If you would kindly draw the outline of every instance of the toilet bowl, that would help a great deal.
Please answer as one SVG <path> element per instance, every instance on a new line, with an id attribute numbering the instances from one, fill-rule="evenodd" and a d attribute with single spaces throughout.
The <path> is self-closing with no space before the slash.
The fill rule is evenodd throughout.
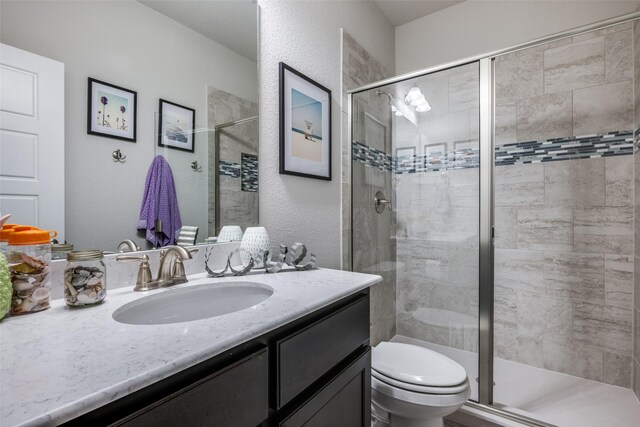
<path id="1" fill-rule="evenodd" d="M 386 419 L 392 427 L 444 427 L 443 417 L 457 411 L 470 396 L 470 387 L 465 369 L 456 362 L 437 352 L 415 345 L 400 343 L 382 342 L 372 349 L 372 406 L 375 410 L 374 414 L 378 420 Z M 387 412 L 389 416 L 381 415 L 381 410 Z"/>

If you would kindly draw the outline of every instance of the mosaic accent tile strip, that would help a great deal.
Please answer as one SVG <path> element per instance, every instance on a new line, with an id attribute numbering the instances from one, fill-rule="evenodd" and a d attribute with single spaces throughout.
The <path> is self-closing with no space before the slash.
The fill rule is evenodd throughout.
<path id="1" fill-rule="evenodd" d="M 451 151 L 442 155 L 437 155 L 433 156 L 427 155 L 414 156 L 411 158 L 396 158 L 394 164 L 394 174 L 400 174 L 449 170 L 476 168 L 479 164 L 479 148 L 472 146 L 477 145 L 477 141 L 455 141 L 454 146 L 460 143 L 468 143 L 473 147 Z"/>
<path id="2" fill-rule="evenodd" d="M 352 160 L 365 164 L 367 166 L 374 167 L 384 171 L 393 171 L 393 158 L 384 152 L 370 147 L 364 144 L 354 141 L 352 144 Z"/>
<path id="3" fill-rule="evenodd" d="M 227 176 L 235 178 L 239 178 L 241 174 L 241 165 L 237 163 L 224 161 L 225 160 L 219 160 L 219 175 Z"/>
<path id="4" fill-rule="evenodd" d="M 495 165 L 498 166 L 547 162 L 628 155 L 640 149 L 640 128 L 633 131 L 616 131 L 600 135 L 572 136 L 573 137 L 505 144 L 495 148 Z M 477 146 L 477 141 L 455 141 L 454 146 L 471 146 L 472 148 L 459 149 L 437 156 L 417 155 L 397 158 L 357 142 L 352 142 L 352 159 L 366 165 L 399 174 L 473 168 L 479 167 L 479 149 L 472 146 Z"/>
<path id="5" fill-rule="evenodd" d="M 258 192 L 258 156 L 244 153 L 241 153 L 241 190 L 248 192 Z"/>
<path id="6" fill-rule="evenodd" d="M 495 148 L 495 161 L 497 166 L 503 165 L 524 164 L 590 158 L 606 157 L 632 154 L 634 149 L 634 131 L 616 131 L 601 135 L 591 135 L 552 139 L 544 141 L 530 141 L 503 145 Z"/>

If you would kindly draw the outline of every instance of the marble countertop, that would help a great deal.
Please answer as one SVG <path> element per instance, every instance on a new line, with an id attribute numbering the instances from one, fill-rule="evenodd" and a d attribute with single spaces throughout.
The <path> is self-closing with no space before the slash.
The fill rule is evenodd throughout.
<path id="1" fill-rule="evenodd" d="M 161 290 L 134 293 L 132 286 L 111 291 L 102 305 L 80 309 L 70 309 L 60 300 L 54 300 L 50 309 L 44 312 L 7 318 L 0 323 L 0 426 L 57 425 L 109 403 L 301 317 L 380 281 L 380 276 L 325 269 L 302 272 L 290 270 L 274 274 L 252 274 L 242 277 L 209 278 L 203 274 L 191 276 L 188 283 Z M 250 281 L 265 284 L 275 289 L 273 295 L 257 306 L 222 316 L 183 323 L 159 325 L 129 325 L 116 322 L 112 317 L 113 312 L 122 305 L 145 296 L 204 283 L 219 283 L 231 281 Z"/>

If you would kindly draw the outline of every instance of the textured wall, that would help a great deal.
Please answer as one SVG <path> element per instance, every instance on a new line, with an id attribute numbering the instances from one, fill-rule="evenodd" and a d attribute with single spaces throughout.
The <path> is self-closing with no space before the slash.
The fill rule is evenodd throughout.
<path id="1" fill-rule="evenodd" d="M 258 155 L 258 120 L 219 129 L 217 143 L 214 132 L 210 132 L 208 171 L 209 214 L 208 218 L 209 236 L 217 235 L 219 230 L 215 230 L 215 204 L 219 203 L 220 226 L 229 225 L 238 225 L 244 228 L 258 225 L 259 214 L 258 203 L 258 192 L 242 191 L 242 154 Z M 217 125 L 257 116 L 258 112 L 258 103 L 236 96 L 228 92 L 208 87 L 208 125 L 211 130 Z M 233 175 L 225 174 L 215 170 L 215 151 L 213 146 L 219 142 L 220 161 L 224 161 L 233 166 L 234 171 Z M 219 180 L 220 189 L 219 200 L 215 200 L 215 180 Z"/>
<path id="2" fill-rule="evenodd" d="M 546 153 L 538 163 L 525 163 L 521 160 L 495 169 L 496 240 L 495 247 L 495 352 L 498 357 L 590 379 L 627 387 L 631 385 L 634 253 L 633 224 L 633 156 L 620 153 L 612 157 L 600 157 L 613 136 L 596 137 L 607 133 L 634 130 L 633 73 L 633 32 L 631 24 L 622 24 L 507 55 L 496 59 L 496 145 L 523 143 L 501 151 L 506 157 L 528 150 L 526 141 L 541 141 L 572 136 L 591 135 L 593 143 L 583 143 L 584 151 L 570 152 L 573 142 Z"/>
<path id="3" fill-rule="evenodd" d="M 29 1 L 7 2 L 2 1 L 0 35 L 2 42 L 65 63 L 65 145 L 66 219 L 67 239 L 81 248 L 96 247 L 113 250 L 123 238 L 135 238 L 146 173 L 156 150 L 156 117 L 159 97 L 196 109 L 196 127 L 203 128 L 207 123 L 207 85 L 224 88 L 248 99 L 257 100 L 257 64 L 135 1 L 95 1 L 87 2 L 65 1 Z M 87 80 L 89 76 L 137 91 L 137 144 L 86 134 Z M 195 154 L 163 149 L 173 169 L 183 224 L 200 226 L 202 236 L 207 225 L 207 173 L 193 173 L 188 164 L 196 159 L 207 170 L 206 132 L 195 136 Z M 127 157 L 126 164 L 112 162 L 111 152 L 119 147 Z M 187 66 L 167 66 L 167 57 Z"/>
<path id="4" fill-rule="evenodd" d="M 467 1 L 400 26 L 396 28 L 396 73 L 403 73 L 475 55 L 486 53 L 570 29 L 634 11 L 638 1 L 601 0 L 597 1 L 545 1 L 529 0 L 519 1 L 491 0 L 489 1 Z"/>
<path id="5" fill-rule="evenodd" d="M 388 70 L 394 72 L 394 30 L 374 3 L 355 1 L 329 1 L 309 2 L 260 0 L 260 9 L 260 189 L 260 223 L 268 229 L 273 244 L 303 241 L 318 257 L 319 266 L 339 268 L 341 264 L 341 102 L 342 59 L 341 50 L 342 39 L 340 28 L 342 27 L 361 43 L 366 50 Z M 328 182 L 279 174 L 279 99 L 278 64 L 280 60 L 332 90 L 332 181 Z"/>

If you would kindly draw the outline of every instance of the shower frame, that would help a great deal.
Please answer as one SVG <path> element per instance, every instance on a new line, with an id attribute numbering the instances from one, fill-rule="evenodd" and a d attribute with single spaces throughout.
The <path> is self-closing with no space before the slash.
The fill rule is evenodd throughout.
<path id="1" fill-rule="evenodd" d="M 495 79 L 494 64 L 497 57 L 562 39 L 640 19 L 640 12 L 634 12 L 554 34 L 517 45 L 419 70 L 376 82 L 348 91 L 348 135 L 352 144 L 353 96 L 360 93 L 473 63 L 479 63 L 479 113 L 480 117 L 479 148 L 480 157 L 479 166 L 479 282 L 478 359 L 478 402 L 468 401 L 464 405 L 532 426 L 543 427 L 555 427 L 548 423 L 498 408 L 493 405 L 494 351 L 493 347 L 494 329 L 494 261 L 494 208 L 493 204 L 494 192 L 493 180 L 494 158 L 494 99 Z M 353 269 L 353 207 L 351 211 L 349 264 Z M 351 206 L 353 206 L 353 169 L 351 169 L 351 183 L 350 190 Z M 353 151 L 349 150 L 350 162 Z"/>

